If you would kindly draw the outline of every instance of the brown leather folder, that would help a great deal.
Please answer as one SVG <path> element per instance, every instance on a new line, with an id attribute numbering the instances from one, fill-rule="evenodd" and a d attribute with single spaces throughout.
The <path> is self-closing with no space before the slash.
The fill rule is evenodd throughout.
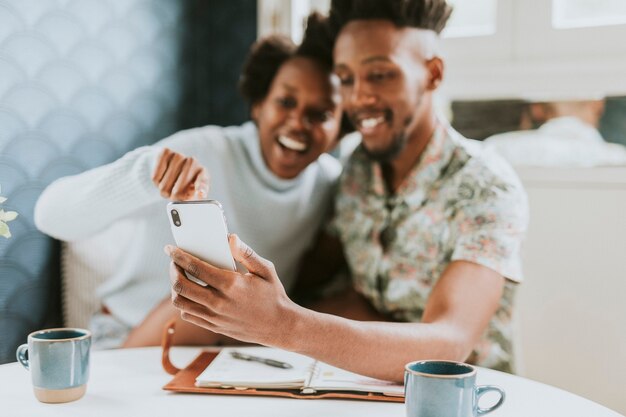
<path id="1" fill-rule="evenodd" d="M 175 322 L 171 321 L 165 328 L 162 341 L 162 365 L 165 371 L 175 376 L 163 389 L 176 392 L 207 394 L 257 396 L 264 396 L 283 397 L 301 399 L 344 399 L 391 402 L 404 402 L 404 397 L 388 396 L 382 394 L 348 391 L 326 391 L 313 394 L 303 394 L 298 390 L 286 389 L 282 390 L 268 389 L 215 388 L 199 387 L 195 386 L 196 379 L 219 353 L 215 351 L 203 351 L 188 365 L 183 369 L 178 368 L 171 363 L 169 353 L 173 336 L 175 332 Z"/>

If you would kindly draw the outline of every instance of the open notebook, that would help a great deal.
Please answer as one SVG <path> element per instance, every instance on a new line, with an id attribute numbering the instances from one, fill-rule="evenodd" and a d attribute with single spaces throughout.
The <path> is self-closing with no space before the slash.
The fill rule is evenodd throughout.
<path id="1" fill-rule="evenodd" d="M 242 347 L 240 348 L 223 348 L 217 356 L 196 379 L 195 386 L 200 387 L 247 389 L 251 388 L 260 389 L 299 389 L 301 394 L 315 394 L 324 392 L 349 391 L 373 393 L 400 397 L 404 395 L 404 386 L 363 376 L 337 368 L 303 355 L 278 349 L 263 347 Z M 293 367 L 289 369 L 285 369 L 254 361 L 247 361 L 235 358 L 231 355 L 232 351 L 287 363 Z"/>

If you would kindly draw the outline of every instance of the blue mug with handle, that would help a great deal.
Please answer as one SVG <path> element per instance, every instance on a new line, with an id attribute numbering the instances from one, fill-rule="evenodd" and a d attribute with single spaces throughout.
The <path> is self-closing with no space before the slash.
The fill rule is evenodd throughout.
<path id="1" fill-rule="evenodd" d="M 405 368 L 405 401 L 407 412 L 407 417 L 474 417 L 489 413 L 501 406 L 505 398 L 505 393 L 501 388 L 493 386 L 476 386 L 476 379 L 477 369 L 473 366 L 460 362 L 437 360 L 425 360 L 408 363 Z M 487 408 L 481 408 L 478 404 L 481 395 L 491 391 L 499 392 L 500 397 L 496 404 Z"/>
<path id="2" fill-rule="evenodd" d="M 30 371 L 35 395 L 38 400 L 45 403 L 59 403 L 77 400 L 85 394 L 89 373 L 89 357 L 91 342 L 91 333 L 87 330 L 75 328 L 56 328 L 36 331 L 28 335 L 28 343 L 19 346 L 16 352 L 17 359 L 26 369 Z"/>

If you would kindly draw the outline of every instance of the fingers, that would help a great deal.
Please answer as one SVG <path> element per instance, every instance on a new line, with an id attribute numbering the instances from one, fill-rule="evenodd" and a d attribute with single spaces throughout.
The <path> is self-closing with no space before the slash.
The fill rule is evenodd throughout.
<path id="1" fill-rule="evenodd" d="M 208 197 L 209 189 L 209 176 L 206 170 L 201 166 L 196 177 L 193 181 L 194 185 L 194 190 L 195 192 L 194 197 L 197 199 L 205 199 Z"/>
<path id="2" fill-rule="evenodd" d="M 173 153 L 169 148 L 164 148 L 161 152 L 157 160 L 157 162 L 152 178 L 153 183 L 158 187 L 167 169 L 169 162 L 173 155 Z"/>
<path id="3" fill-rule="evenodd" d="M 211 322 L 202 318 L 201 316 L 197 316 L 185 311 L 181 311 L 181 318 L 186 321 L 200 327 L 210 331 L 214 333 L 220 334 L 219 328 Z"/>
<path id="4" fill-rule="evenodd" d="M 152 179 L 163 197 L 173 200 L 179 200 L 202 199 L 207 197 L 209 189 L 208 182 L 208 174 L 205 168 L 198 163 L 194 158 L 185 156 L 166 148 L 160 154 Z"/>
<path id="5" fill-rule="evenodd" d="M 185 158 L 180 171 L 174 180 L 171 192 L 171 196 L 176 199 L 182 198 L 183 199 L 187 199 L 184 197 L 191 197 L 193 193 L 193 180 L 199 168 L 199 166 L 193 158 Z"/>
<path id="6" fill-rule="evenodd" d="M 184 166 L 187 160 L 187 158 L 180 154 L 174 153 L 169 162 L 165 173 L 163 177 L 159 183 L 159 188 L 161 195 L 167 198 L 170 198 L 172 194 L 172 190 L 176 182 L 179 177 Z"/>
<path id="7" fill-rule="evenodd" d="M 273 263 L 261 257 L 257 253 L 234 234 L 229 234 L 229 243 L 231 250 L 234 259 L 240 263 L 250 272 L 267 280 L 277 280 L 278 278 Z"/>
<path id="8" fill-rule="evenodd" d="M 176 293 L 172 293 L 171 300 L 172 305 L 176 308 L 182 312 L 200 317 L 206 320 L 210 320 L 215 318 L 216 316 L 210 309 L 205 306 L 190 300 Z"/>
<path id="9" fill-rule="evenodd" d="M 236 278 L 233 272 L 220 269 L 201 260 L 193 256 L 174 246 L 169 245 L 165 247 L 165 251 L 168 255 L 172 259 L 173 263 L 170 269 L 170 279 L 173 291 L 196 302 L 203 304 L 207 304 L 207 292 L 212 290 L 223 291 L 230 287 Z M 184 274 L 186 272 L 206 283 L 208 287 L 203 287 L 188 280 Z"/>

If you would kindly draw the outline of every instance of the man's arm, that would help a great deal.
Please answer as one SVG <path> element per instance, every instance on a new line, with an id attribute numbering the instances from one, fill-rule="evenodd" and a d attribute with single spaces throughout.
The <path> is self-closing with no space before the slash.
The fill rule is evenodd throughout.
<path id="1" fill-rule="evenodd" d="M 496 310 L 503 290 L 504 280 L 499 274 L 485 267 L 464 261 L 452 262 L 444 272 L 435 286 L 428 300 L 422 322 L 418 323 L 367 322 L 348 320 L 309 311 L 298 311 L 293 330 L 288 333 L 294 337 L 280 346 L 355 372 L 382 379 L 402 381 L 405 363 L 421 359 L 441 359 L 462 361 L 466 359 L 483 333 Z"/>
<path id="2" fill-rule="evenodd" d="M 344 291 L 306 306 L 308 308 L 316 312 L 329 314 L 354 320 L 365 321 L 392 321 L 392 319 L 377 311 L 362 295 L 357 292 L 352 287 Z"/>
<path id="3" fill-rule="evenodd" d="M 363 322 L 312 311 L 297 305 L 288 298 L 272 264 L 259 256 L 233 234 L 231 241 L 233 256 L 249 270 L 249 274 L 240 274 L 215 268 L 174 247 L 166 248 L 174 262 L 170 270 L 173 305 L 182 311 L 182 318 L 201 327 L 242 340 L 285 349 L 308 355 L 333 365 L 361 374 L 387 380 L 402 381 L 405 364 L 413 360 L 432 359 L 465 360 L 482 334 L 498 306 L 504 283 L 503 277 L 488 268 L 466 261 L 454 261 L 442 274 L 428 300 L 422 323 Z M 184 269 L 208 283 L 210 287 L 202 288 L 184 279 Z"/>

